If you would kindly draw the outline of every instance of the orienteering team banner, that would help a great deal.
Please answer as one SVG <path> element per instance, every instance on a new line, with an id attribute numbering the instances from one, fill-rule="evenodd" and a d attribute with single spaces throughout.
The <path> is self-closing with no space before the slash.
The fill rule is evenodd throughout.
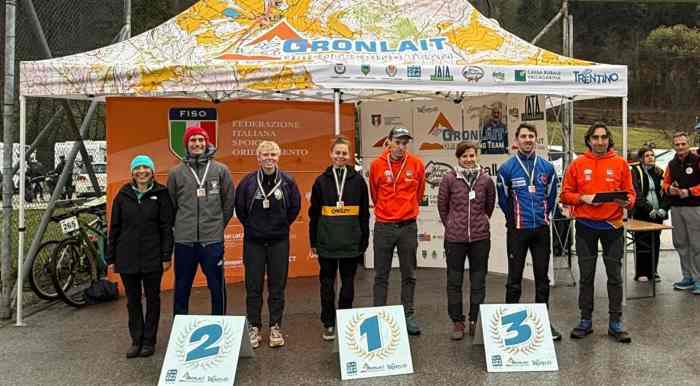
<path id="1" fill-rule="evenodd" d="M 421 203 L 418 221 L 418 251 L 417 262 L 419 267 L 446 267 L 444 247 L 444 228 L 437 212 L 437 198 L 441 179 L 457 165 L 455 154 L 457 144 L 463 140 L 476 141 L 481 147 L 479 162 L 495 178 L 499 166 L 517 150 L 514 140 L 516 127 L 523 121 L 536 127 L 538 134 L 537 150 L 540 156 L 547 157 L 546 150 L 547 139 L 544 102 L 544 96 L 497 94 L 488 96 L 467 98 L 458 104 L 448 101 L 384 102 L 366 102 L 360 105 L 360 126 L 364 175 L 368 177 L 369 164 L 384 150 L 383 143 L 391 125 L 376 126 L 376 122 L 390 122 L 400 124 L 409 129 L 414 139 L 411 145 L 413 153 L 422 159 L 426 168 L 426 191 Z M 491 258 L 489 262 L 489 270 L 502 273 L 507 273 L 505 218 L 497 205 L 491 220 Z M 374 267 L 373 252 L 370 247 L 364 255 L 367 267 Z M 524 275 L 534 280 L 531 269 L 526 269 Z M 532 266 L 531 260 L 527 259 L 526 266 Z"/>
<path id="2" fill-rule="evenodd" d="M 156 166 L 156 179 L 165 185 L 169 169 L 177 165 L 184 151 L 182 135 L 186 126 L 199 126 L 208 131 L 210 138 L 218 145 L 215 159 L 229 166 L 236 187 L 244 176 L 257 168 L 255 149 L 261 140 L 277 141 L 282 150 L 279 166 L 295 178 L 302 196 L 302 209 L 290 232 L 290 277 L 317 275 L 319 265 L 309 252 L 308 229 L 308 211 L 311 188 L 315 179 L 330 163 L 329 151 L 334 128 L 334 110 L 333 103 L 256 101 L 235 101 L 215 103 L 195 99 L 173 98 L 107 98 L 107 149 L 108 201 L 110 205 L 119 188 L 130 179 L 129 166 L 132 158 L 141 153 L 152 157 Z M 239 281 L 243 278 L 242 256 L 243 228 L 234 216 L 225 231 L 225 274 L 228 282 Z M 351 105 L 343 104 L 341 110 L 342 134 L 354 141 L 355 108 Z M 172 268 L 164 275 L 163 288 L 173 288 Z M 206 283 L 201 271 L 194 280 L 198 286 Z"/>
<path id="3" fill-rule="evenodd" d="M 74 96 L 198 94 L 221 92 L 320 90 L 320 94 L 330 94 L 334 88 L 356 90 L 361 95 L 371 95 L 374 90 L 419 91 L 433 95 L 439 92 L 508 93 L 578 96 L 627 96 L 627 66 L 600 64 L 563 56 L 535 46 L 501 28 L 497 22 L 482 15 L 466 0 L 440 0 L 430 1 L 398 0 L 387 2 L 376 0 L 243 1 L 239 0 L 203 0 L 152 30 L 124 41 L 88 52 L 49 60 L 20 63 L 20 94 L 27 96 Z"/>

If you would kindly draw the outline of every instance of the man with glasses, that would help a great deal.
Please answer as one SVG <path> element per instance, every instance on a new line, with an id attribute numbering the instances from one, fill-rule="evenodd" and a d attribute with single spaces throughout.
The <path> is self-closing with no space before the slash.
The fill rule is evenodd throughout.
<path id="1" fill-rule="evenodd" d="M 369 178 L 371 195 L 374 207 L 376 221 L 373 235 L 375 272 L 374 291 L 374 306 L 384 306 L 387 302 L 388 283 L 392 262 L 394 249 L 398 248 L 398 252 L 401 274 L 401 299 L 406 316 L 407 332 L 412 335 L 418 335 L 421 331 L 415 317 L 414 299 L 416 280 L 417 225 L 416 221 L 419 211 L 419 204 L 422 200 L 425 188 L 425 170 L 423 162 L 417 157 L 407 152 L 407 148 L 412 138 L 408 130 L 403 127 L 394 127 L 389 133 L 387 140 L 387 147 L 383 154 L 371 164 Z"/>
<path id="2" fill-rule="evenodd" d="M 690 151 L 688 134 L 684 132 L 676 132 L 673 137 L 673 145 L 676 155 L 669 163 L 664 174 L 662 188 L 670 200 L 672 209 L 671 213 L 673 228 L 672 233 L 674 246 L 679 253 L 682 275 L 682 279 L 673 285 L 675 290 L 691 290 L 693 294 L 700 295 L 700 238 L 697 238 L 697 231 L 700 227 L 700 155 Z"/>
<path id="3" fill-rule="evenodd" d="M 609 323 L 608 334 L 621 343 L 632 342 L 629 333 L 623 329 L 622 318 L 623 282 L 621 272 L 624 249 L 624 230 L 623 225 L 624 209 L 632 209 L 636 196 L 633 188 L 631 172 L 626 161 L 615 152 L 613 139 L 610 131 L 604 123 L 596 122 L 586 132 L 584 141 L 590 150 L 573 161 L 566 171 L 562 187 L 561 202 L 572 207 L 572 216 L 576 221 L 576 246 L 580 274 L 579 297 L 579 308 L 581 312 L 581 320 L 571 333 L 571 338 L 580 339 L 593 332 L 592 321 L 596 265 L 598 253 L 598 243 L 602 243 L 603 253 L 603 261 L 606 269 L 609 306 Z M 596 200 L 596 195 L 605 192 L 619 192 L 626 191 L 626 199 L 616 199 L 612 201 Z"/>

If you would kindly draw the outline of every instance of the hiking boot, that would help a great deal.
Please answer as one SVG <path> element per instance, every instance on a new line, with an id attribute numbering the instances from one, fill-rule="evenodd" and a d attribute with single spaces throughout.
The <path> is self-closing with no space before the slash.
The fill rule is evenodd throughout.
<path id="1" fill-rule="evenodd" d="M 574 339 L 581 339 L 585 337 L 593 332 L 592 325 L 592 321 L 588 319 L 581 319 L 579 324 L 573 329 L 570 336 Z"/>
<path id="2" fill-rule="evenodd" d="M 691 292 L 696 295 L 700 295 L 700 283 L 696 282 L 694 288 Z"/>
<path id="3" fill-rule="evenodd" d="M 628 332 L 624 331 L 622 321 L 617 320 L 615 321 L 610 321 L 609 326 L 608 334 L 614 338 L 615 338 L 617 342 L 624 343 L 631 343 L 631 338 Z"/>
<path id="4" fill-rule="evenodd" d="M 684 277 L 682 280 L 673 284 L 674 289 L 679 290 L 684 290 L 693 289 L 695 285 L 695 283 L 693 279 L 692 278 Z"/>
<path id="5" fill-rule="evenodd" d="M 410 335 L 420 335 L 421 331 L 417 321 L 415 317 L 415 314 L 409 314 L 411 315 L 406 315 L 405 319 L 406 321 L 407 333 Z"/>
<path id="6" fill-rule="evenodd" d="M 132 345 L 129 349 L 126 354 L 126 358 L 134 358 L 139 356 L 141 350 L 141 346 L 139 345 Z"/>
<path id="7" fill-rule="evenodd" d="M 261 335 L 260 336 L 260 331 L 259 327 L 250 327 L 249 330 L 249 338 L 251 345 L 254 349 L 259 347 L 263 339 Z"/>
<path id="8" fill-rule="evenodd" d="M 269 347 L 274 348 L 281 347 L 285 345 L 285 340 L 282 332 L 279 325 L 275 324 L 275 325 L 271 326 L 270 330 L 269 343 Z"/>
<path id="9" fill-rule="evenodd" d="M 336 337 L 335 327 L 331 326 L 329 327 L 325 327 L 323 328 L 322 339 L 326 341 L 333 341 Z"/>
<path id="10" fill-rule="evenodd" d="M 469 336 L 473 336 L 472 337 L 475 335 L 476 327 L 476 321 L 470 321 L 469 324 Z"/>
<path id="11" fill-rule="evenodd" d="M 141 348 L 139 355 L 141 357 L 148 357 L 152 356 L 155 352 L 155 346 L 145 345 Z"/>
<path id="12" fill-rule="evenodd" d="M 462 321 L 458 321 L 453 323 L 453 328 L 451 336 L 452 341 L 453 340 L 461 340 L 464 338 L 465 334 L 465 323 Z"/>
<path id="13" fill-rule="evenodd" d="M 551 333 L 553 342 L 554 341 L 560 341 L 562 338 L 562 336 L 560 332 L 556 330 L 553 326 L 550 325 Z"/>

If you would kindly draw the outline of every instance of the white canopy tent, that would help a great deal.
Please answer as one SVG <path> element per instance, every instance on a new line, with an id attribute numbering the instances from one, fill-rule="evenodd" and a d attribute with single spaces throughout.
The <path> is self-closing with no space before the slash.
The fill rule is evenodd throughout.
<path id="1" fill-rule="evenodd" d="M 20 142 L 23 153 L 26 140 L 26 97 L 41 97 L 103 100 L 109 96 L 186 96 L 217 100 L 257 98 L 264 99 L 331 100 L 335 102 L 335 132 L 339 133 L 341 93 L 343 101 L 433 98 L 442 99 L 496 93 L 534 94 L 560 97 L 568 103 L 574 100 L 602 97 L 621 97 L 623 107 L 623 153 L 627 154 L 627 66 L 599 64 L 558 55 L 530 44 L 501 28 L 496 21 L 484 17 L 466 0 L 396 0 L 389 6 L 378 0 L 305 0 L 301 1 L 269 0 L 202 0 L 181 14 L 150 31 L 121 42 L 89 52 L 54 59 L 20 63 Z M 25 212 L 21 201 L 19 217 L 19 268 L 24 258 Z M 24 196 L 25 182 L 22 164 L 19 195 Z M 22 298 L 18 293 L 18 315 Z"/>

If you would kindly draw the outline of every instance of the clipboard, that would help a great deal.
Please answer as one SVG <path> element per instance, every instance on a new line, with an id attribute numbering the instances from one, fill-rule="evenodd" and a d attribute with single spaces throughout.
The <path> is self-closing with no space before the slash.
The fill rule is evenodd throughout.
<path id="1" fill-rule="evenodd" d="M 606 192 L 596 193 L 593 199 L 593 203 L 603 203 L 612 202 L 615 200 L 621 200 L 628 201 L 628 192 L 624 191 L 612 191 L 610 192 Z"/>

